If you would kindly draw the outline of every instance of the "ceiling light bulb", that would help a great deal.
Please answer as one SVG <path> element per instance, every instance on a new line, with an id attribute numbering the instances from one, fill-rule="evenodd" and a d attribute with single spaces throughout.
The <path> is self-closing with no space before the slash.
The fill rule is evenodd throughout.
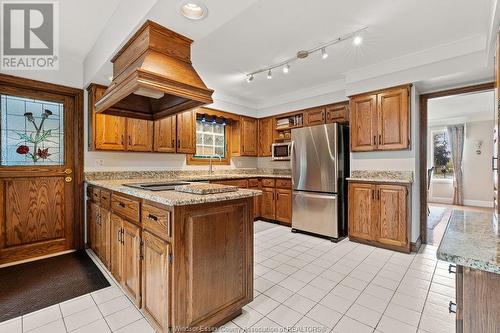
<path id="1" fill-rule="evenodd" d="M 192 20 L 199 20 L 205 18 L 208 12 L 208 11 L 205 5 L 200 2 L 196 0 L 188 0 L 181 3 L 180 10 L 181 14 L 186 18 Z"/>
<path id="2" fill-rule="evenodd" d="M 253 81 L 254 80 L 254 76 L 252 73 L 251 75 L 247 75 L 247 77 L 246 81 L 249 83 Z"/>
<path id="3" fill-rule="evenodd" d="M 354 37 L 353 41 L 354 45 L 358 46 L 359 45 L 362 43 L 362 37 L 358 35 Z"/>
<path id="4" fill-rule="evenodd" d="M 325 48 L 322 48 L 321 51 L 322 55 L 322 59 L 326 59 L 328 56 L 328 55 Z"/>
<path id="5" fill-rule="evenodd" d="M 268 70 L 267 79 L 272 79 L 272 74 L 271 69 Z"/>
<path id="6" fill-rule="evenodd" d="M 283 73 L 285 73 L 285 74 L 289 73 L 290 68 L 289 64 L 286 64 L 283 68 Z"/>

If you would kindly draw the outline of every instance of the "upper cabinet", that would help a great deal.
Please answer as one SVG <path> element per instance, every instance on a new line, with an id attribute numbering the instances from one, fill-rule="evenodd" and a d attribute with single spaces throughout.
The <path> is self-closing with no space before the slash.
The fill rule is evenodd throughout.
<path id="1" fill-rule="evenodd" d="M 351 113 L 350 117 L 351 131 L 351 151 L 355 152 L 381 150 L 401 150 L 410 148 L 410 111 L 409 100 L 410 86 L 393 88 L 378 92 L 354 96 L 350 98 L 350 105 Z"/>
<path id="2" fill-rule="evenodd" d="M 258 119 L 243 116 L 242 115 L 238 121 L 234 122 L 231 126 L 231 152 L 233 156 L 258 156 Z"/>
<path id="3" fill-rule="evenodd" d="M 154 122 L 154 152 L 176 153 L 176 115 L 168 117 L 158 120 Z"/>
<path id="4" fill-rule="evenodd" d="M 194 154 L 196 153 L 196 110 L 191 110 L 176 115 L 177 117 L 177 153 Z"/>
<path id="5" fill-rule="evenodd" d="M 323 124 L 325 123 L 325 107 L 317 107 L 319 108 L 314 108 L 306 111 L 305 114 L 305 125 L 307 126 L 311 126 Z"/>
<path id="6" fill-rule="evenodd" d="M 258 136 L 259 140 L 258 152 L 258 156 L 264 157 L 272 155 L 271 146 L 273 142 L 274 122 L 274 118 L 263 118 L 258 120 L 259 135 Z"/>
<path id="7" fill-rule="evenodd" d="M 132 151 L 152 151 L 153 147 L 153 122 L 148 120 L 137 119 L 127 118 L 127 150 Z"/>

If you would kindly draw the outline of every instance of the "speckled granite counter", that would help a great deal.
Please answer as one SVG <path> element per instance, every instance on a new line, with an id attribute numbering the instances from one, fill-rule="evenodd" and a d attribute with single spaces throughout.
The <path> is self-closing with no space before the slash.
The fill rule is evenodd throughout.
<path id="1" fill-rule="evenodd" d="M 261 191 L 257 190 L 243 189 L 238 189 L 238 191 L 222 193 L 202 195 L 180 192 L 174 190 L 162 191 L 153 191 L 143 190 L 122 185 L 129 183 L 141 183 L 180 180 L 178 179 L 157 179 L 136 179 L 104 180 L 86 180 L 87 184 L 101 187 L 113 191 L 129 195 L 154 202 L 170 206 L 177 206 L 216 202 L 231 200 L 250 197 L 261 195 Z"/>
<path id="2" fill-rule="evenodd" d="M 393 183 L 401 183 L 408 184 L 413 182 L 413 171 L 388 171 L 366 170 L 353 170 L 351 173 L 351 177 L 346 178 L 349 181 L 359 181 Z"/>
<path id="3" fill-rule="evenodd" d="M 492 213 L 464 211 L 455 210 L 452 214 L 440 245 L 437 251 L 437 257 L 438 259 L 479 270 L 500 274 L 500 231 L 498 223 Z"/>
<path id="4" fill-rule="evenodd" d="M 217 170 L 214 174 L 209 174 L 204 170 L 179 170 L 157 171 L 111 171 L 85 172 L 85 180 L 106 180 L 129 179 L 139 179 L 143 180 L 148 179 L 151 181 L 168 180 L 177 180 L 194 181 L 207 180 L 230 179 L 241 179 L 254 177 L 263 178 L 291 178 L 291 171 L 288 169 L 229 169 L 225 170 Z"/>

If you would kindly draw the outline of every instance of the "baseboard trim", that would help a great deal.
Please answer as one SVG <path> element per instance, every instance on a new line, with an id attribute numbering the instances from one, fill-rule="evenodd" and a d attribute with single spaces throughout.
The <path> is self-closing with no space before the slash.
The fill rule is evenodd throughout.
<path id="1" fill-rule="evenodd" d="M 418 252 L 422 244 L 421 238 L 420 234 L 419 236 L 415 242 L 411 242 L 410 244 L 410 248 L 411 252 Z"/>
<path id="2" fill-rule="evenodd" d="M 493 208 L 493 202 L 491 201 L 473 200 L 464 200 L 464 205 L 467 206 L 484 207 L 489 208 Z"/>

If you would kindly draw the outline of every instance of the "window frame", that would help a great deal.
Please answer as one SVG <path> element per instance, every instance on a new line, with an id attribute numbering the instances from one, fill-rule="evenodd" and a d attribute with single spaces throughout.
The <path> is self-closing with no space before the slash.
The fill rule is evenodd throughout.
<path id="1" fill-rule="evenodd" d="M 231 151 L 230 147 L 231 129 L 231 124 L 228 122 L 225 127 L 225 157 L 221 159 L 214 157 L 212 159 L 212 165 L 230 165 L 231 157 L 230 153 Z M 186 163 L 189 165 L 210 165 L 210 158 L 204 157 L 198 157 L 194 154 L 188 154 L 186 157 Z M 196 127 L 195 129 L 195 143 L 197 134 Z M 197 117 L 195 124 L 195 126 L 198 119 Z"/>

